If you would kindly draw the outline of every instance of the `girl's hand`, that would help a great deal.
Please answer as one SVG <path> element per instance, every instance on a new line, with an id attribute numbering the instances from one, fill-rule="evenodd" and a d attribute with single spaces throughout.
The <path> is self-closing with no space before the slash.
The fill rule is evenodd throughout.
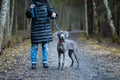
<path id="1" fill-rule="evenodd" d="M 55 18 L 56 17 L 56 13 L 54 12 L 53 12 L 51 17 Z"/>
<path id="2" fill-rule="evenodd" d="M 30 8 L 34 8 L 35 6 L 35 4 L 31 4 Z"/>

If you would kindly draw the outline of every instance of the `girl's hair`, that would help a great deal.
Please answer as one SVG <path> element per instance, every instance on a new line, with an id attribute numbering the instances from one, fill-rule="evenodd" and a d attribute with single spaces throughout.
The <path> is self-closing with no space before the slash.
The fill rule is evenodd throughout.
<path id="1" fill-rule="evenodd" d="M 32 3 L 35 4 L 36 4 L 36 1 L 38 0 L 32 0 Z M 44 3 L 49 2 L 46 0 L 40 0 Z"/>

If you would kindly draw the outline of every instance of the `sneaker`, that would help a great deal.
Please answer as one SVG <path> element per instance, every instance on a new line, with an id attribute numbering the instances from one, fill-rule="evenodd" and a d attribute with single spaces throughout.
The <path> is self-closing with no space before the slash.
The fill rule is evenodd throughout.
<path id="1" fill-rule="evenodd" d="M 47 63 L 43 63 L 43 68 L 49 68 L 49 65 Z"/>
<path id="2" fill-rule="evenodd" d="M 36 69 L 37 67 L 36 68 L 36 63 L 32 63 L 32 65 L 31 69 Z"/>

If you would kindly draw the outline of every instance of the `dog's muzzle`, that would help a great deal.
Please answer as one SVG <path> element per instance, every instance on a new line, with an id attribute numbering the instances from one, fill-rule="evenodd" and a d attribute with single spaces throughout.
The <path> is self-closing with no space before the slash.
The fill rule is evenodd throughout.
<path id="1" fill-rule="evenodd" d="M 64 42 L 65 41 L 64 37 L 60 37 L 59 41 L 60 39 L 60 42 Z"/>
<path id="2" fill-rule="evenodd" d="M 64 42 L 65 41 L 64 37 L 65 38 L 64 34 L 61 34 L 60 36 L 60 40 Z"/>

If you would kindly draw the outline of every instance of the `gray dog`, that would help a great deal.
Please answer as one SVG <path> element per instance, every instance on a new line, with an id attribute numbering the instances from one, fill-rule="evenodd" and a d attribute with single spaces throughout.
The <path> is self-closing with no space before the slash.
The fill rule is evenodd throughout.
<path id="1" fill-rule="evenodd" d="M 58 62 L 58 67 L 59 69 L 61 65 L 61 69 L 63 69 L 65 60 L 65 55 L 67 51 L 69 56 L 72 61 L 72 62 L 70 66 L 71 67 L 72 67 L 74 62 L 72 54 L 73 54 L 77 62 L 77 68 L 79 68 L 79 63 L 76 55 L 78 54 L 77 46 L 76 42 L 75 42 L 71 40 L 66 39 L 66 36 L 67 38 L 69 33 L 66 31 L 59 31 L 55 32 L 55 34 L 56 38 L 57 36 L 58 42 L 57 47 L 58 55 L 58 59 L 59 57 Z M 61 64 L 61 59 L 60 61 L 61 57 L 61 54 L 63 54 L 63 58 L 62 67 Z"/>

